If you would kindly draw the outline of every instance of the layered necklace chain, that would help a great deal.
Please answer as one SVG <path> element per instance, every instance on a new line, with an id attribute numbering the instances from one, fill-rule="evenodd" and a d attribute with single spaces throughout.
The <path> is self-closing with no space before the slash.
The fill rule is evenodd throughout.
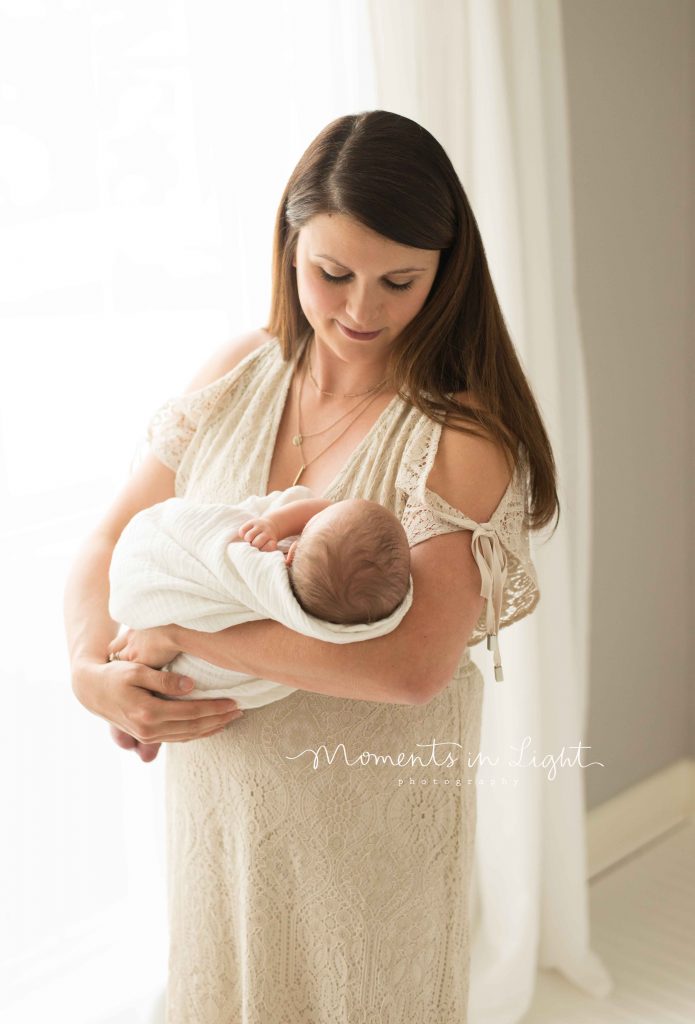
<path id="1" fill-rule="evenodd" d="M 325 396 L 345 398 L 360 397 L 360 401 L 322 430 L 304 434 L 301 427 L 301 398 L 307 373 L 302 373 L 297 399 L 297 423 L 296 432 L 292 438 L 292 444 L 299 448 L 301 456 L 302 464 L 293 482 L 292 487 L 297 484 L 304 471 L 342 437 L 352 424 L 378 397 L 387 382 L 387 378 L 364 392 L 349 394 L 339 394 L 326 391 L 320 388 L 313 374 L 309 350 L 307 349 L 308 374 L 317 390 Z M 307 461 L 303 449 L 303 442 L 306 438 L 320 436 L 334 427 L 352 413 L 356 413 L 339 434 L 311 459 Z"/>

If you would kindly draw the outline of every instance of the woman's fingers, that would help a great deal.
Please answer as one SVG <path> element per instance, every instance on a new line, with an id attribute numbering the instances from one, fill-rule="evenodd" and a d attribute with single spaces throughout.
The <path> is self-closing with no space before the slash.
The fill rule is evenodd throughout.
<path id="1" fill-rule="evenodd" d="M 130 718 L 133 732 L 139 740 L 146 742 L 158 742 L 189 738 L 193 738 L 243 715 L 234 701 L 223 698 L 192 700 L 162 700 L 157 694 L 145 692 L 136 706 L 131 712 Z"/>
<path id="2" fill-rule="evenodd" d="M 161 722 L 151 725 L 135 725 L 139 741 L 149 744 L 160 742 L 174 742 L 195 739 L 214 731 L 243 716 L 243 712 L 238 710 L 219 715 L 209 715 L 193 721 L 175 721 Z"/>
<path id="3" fill-rule="evenodd" d="M 211 716 L 191 722 L 177 722 L 159 723 L 155 725 L 140 724 L 136 722 L 131 726 L 141 744 L 152 744 L 166 742 L 180 742 L 194 739 L 223 727 L 238 718 L 242 717 L 242 712 L 237 711 L 227 715 L 217 716 Z"/>
<path id="4" fill-rule="evenodd" d="M 145 691 L 142 695 L 143 701 L 139 706 L 147 710 L 149 716 L 153 722 L 170 722 L 193 721 L 201 718 L 228 713 L 238 708 L 237 702 L 233 698 L 190 699 L 181 699 L 196 686 L 193 680 L 165 671 L 156 670 L 137 663 L 130 663 L 134 674 L 131 684 Z"/>
<path id="5" fill-rule="evenodd" d="M 121 663 L 126 666 L 125 671 L 130 670 L 131 674 L 127 681 L 132 685 L 137 686 L 170 698 L 180 697 L 194 689 L 196 682 L 188 677 L 164 670 L 151 668 L 138 662 L 126 662 Z M 110 664 L 116 664 L 118 659 Z"/>
<path id="6" fill-rule="evenodd" d="M 127 630 L 118 634 L 109 644 L 107 648 L 107 654 L 110 656 L 124 650 L 128 643 L 129 635 L 133 630 Z"/>
<path id="7" fill-rule="evenodd" d="M 162 743 L 138 743 L 137 745 L 136 752 L 142 761 L 146 763 L 149 763 L 157 757 L 161 744 Z"/>
<path id="8" fill-rule="evenodd" d="M 113 725 L 109 726 L 110 733 L 117 745 L 123 749 L 129 750 L 137 746 L 137 740 L 127 733 Z"/>
<path id="9" fill-rule="evenodd" d="M 224 714 L 238 709 L 237 703 L 233 700 L 224 698 L 189 700 L 164 701 L 156 695 L 150 695 L 154 705 L 150 709 L 153 720 L 164 722 L 178 722 L 203 718 L 214 715 Z"/>
<path id="10" fill-rule="evenodd" d="M 186 700 L 180 687 L 183 677 L 173 673 L 153 669 L 139 663 L 115 661 L 100 668 L 109 676 L 109 685 L 104 695 L 108 697 L 112 707 L 104 717 L 141 743 L 177 742 L 196 738 L 227 724 L 242 715 L 234 700 L 223 698 Z"/>

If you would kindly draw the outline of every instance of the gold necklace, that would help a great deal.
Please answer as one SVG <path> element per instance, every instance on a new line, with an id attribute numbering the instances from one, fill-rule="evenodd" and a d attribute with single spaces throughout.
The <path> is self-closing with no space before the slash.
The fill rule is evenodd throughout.
<path id="1" fill-rule="evenodd" d="M 308 433 L 299 433 L 299 416 L 298 421 L 297 433 L 293 435 L 291 441 L 294 446 L 301 446 L 302 442 L 307 438 L 319 436 L 325 433 L 340 422 L 357 409 L 366 404 L 368 395 L 364 399 L 348 410 L 331 424 L 319 431 Z"/>
<path id="2" fill-rule="evenodd" d="M 305 461 L 305 458 L 302 445 L 302 441 L 305 436 L 316 436 L 314 435 L 303 435 L 301 431 L 300 415 L 301 407 L 301 397 L 306 374 L 303 374 L 301 379 L 298 393 L 297 408 L 297 433 L 292 439 L 292 443 L 298 446 L 301 454 L 302 464 L 291 486 L 296 485 L 306 468 L 314 462 L 342 437 L 356 419 L 375 401 L 378 396 L 378 391 L 366 405 L 362 402 L 357 404 L 362 407 L 359 411 L 341 432 L 323 449 L 309 461 Z M 345 416 L 341 416 L 340 419 L 335 421 L 331 426 L 335 426 Z M 324 433 L 327 431 L 324 430 L 318 433 Z M 383 387 L 384 381 L 379 387 Z"/>
<path id="3" fill-rule="evenodd" d="M 291 441 L 294 446 L 300 446 L 303 440 L 306 438 L 318 436 L 327 432 L 366 402 L 366 399 L 378 388 L 380 389 L 386 381 L 386 379 L 380 383 L 376 385 L 368 391 L 360 394 L 364 396 L 363 401 L 357 403 L 325 428 L 319 431 L 308 433 L 301 433 L 298 426 L 297 432 L 292 436 Z M 311 378 L 317 388 L 322 394 L 336 396 L 332 393 L 323 391 L 318 385 L 311 371 L 310 350 L 311 342 L 309 342 L 305 349 Z M 302 368 L 302 360 L 301 356 L 297 368 Z M 350 396 L 344 395 L 340 397 L 359 397 L 359 395 Z"/>
<path id="4" fill-rule="evenodd" d="M 387 381 L 386 377 L 380 382 L 365 392 L 349 394 L 342 394 L 334 393 L 321 389 L 316 380 L 313 374 L 309 349 L 307 349 L 307 357 L 309 373 L 310 377 L 316 388 L 321 394 L 332 397 L 339 397 L 343 398 L 360 397 L 368 395 L 375 391 L 377 388 L 382 387 Z"/>

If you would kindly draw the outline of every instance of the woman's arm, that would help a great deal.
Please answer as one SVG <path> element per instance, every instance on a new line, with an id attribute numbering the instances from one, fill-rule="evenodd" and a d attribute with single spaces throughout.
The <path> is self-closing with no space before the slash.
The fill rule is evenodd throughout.
<path id="1" fill-rule="evenodd" d="M 411 549 L 411 570 L 414 588 L 413 604 L 395 631 L 384 636 L 353 644 L 335 645 L 303 636 L 271 620 L 243 624 L 212 634 L 171 627 L 175 647 L 221 666 L 307 690 L 342 697 L 417 705 L 428 701 L 448 684 L 483 608 L 480 573 L 471 550 L 471 530 L 460 530 L 428 539 Z M 496 443 L 444 427 L 433 468 L 427 481 L 429 487 L 476 522 L 487 522 L 501 501 L 510 480 L 510 470 L 504 452 Z"/>
<path id="2" fill-rule="evenodd" d="M 109 588 L 108 573 L 112 554 L 118 535 L 111 532 L 115 519 L 128 520 L 134 513 L 133 502 L 144 507 L 165 499 L 173 489 L 173 473 L 152 455 L 148 455 L 134 475 L 110 513 L 87 539 L 78 552 L 67 580 L 64 595 L 64 615 L 74 694 L 86 708 L 141 741 L 160 740 L 184 740 L 206 735 L 226 725 L 231 719 L 230 701 L 211 700 L 164 702 L 157 694 L 169 697 L 182 696 L 182 677 L 174 673 L 163 673 L 143 664 L 107 662 L 107 651 L 119 628 L 108 612 Z"/>
<path id="3" fill-rule="evenodd" d="M 148 454 L 77 554 L 65 586 L 64 597 L 65 627 L 70 660 L 73 690 L 78 700 L 88 709 L 142 741 L 183 740 L 209 734 L 230 721 L 233 702 L 224 700 L 164 701 L 159 698 L 180 695 L 181 676 L 156 670 L 145 664 L 106 662 L 109 645 L 117 634 L 118 626 L 108 613 L 109 585 L 108 573 L 113 549 L 122 531 L 136 512 L 174 496 L 175 474 L 152 454 Z M 228 372 L 253 350 L 267 341 L 267 332 L 260 330 L 239 337 L 214 354 L 189 385 L 188 391 L 197 390 Z"/>
<path id="4" fill-rule="evenodd" d="M 381 637 L 354 643 L 337 645 L 307 637 L 271 620 L 245 623 L 214 633 L 204 633 L 173 626 L 168 627 L 175 648 L 226 668 L 302 689 L 338 697 L 402 704 L 424 704 L 449 682 L 482 608 L 480 573 L 471 552 L 470 530 L 428 539 L 411 550 L 411 563 L 414 591 L 412 607 L 395 630 Z"/>
<path id="5" fill-rule="evenodd" d="M 271 620 L 243 624 L 215 633 L 205 633 L 168 626 L 173 647 L 217 665 L 306 690 L 334 696 L 391 703 L 424 704 L 447 686 L 482 610 L 481 576 L 471 550 L 471 531 L 459 530 L 431 538 L 411 548 L 411 570 L 414 588 L 413 604 L 397 628 L 386 636 L 352 644 L 336 645 L 303 636 Z M 428 486 L 476 522 L 488 521 L 504 494 L 511 476 L 505 455 L 495 443 L 443 427 L 434 467 L 427 481 Z M 141 637 L 135 630 L 131 649 L 136 651 Z"/>

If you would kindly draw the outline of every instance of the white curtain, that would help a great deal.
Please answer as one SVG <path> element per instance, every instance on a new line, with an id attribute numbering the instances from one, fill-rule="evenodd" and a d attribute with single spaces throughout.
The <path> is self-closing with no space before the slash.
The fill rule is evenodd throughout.
<path id="1" fill-rule="evenodd" d="M 62 622 L 62 585 L 77 548 L 120 487 L 137 455 L 148 414 L 166 397 L 179 390 L 223 339 L 265 322 L 269 303 L 272 227 L 281 191 L 302 150 L 324 125 L 341 114 L 380 107 L 411 115 L 440 139 L 455 163 L 479 221 L 503 309 L 547 421 L 559 462 L 564 520 L 548 548 L 534 548 L 544 596 L 534 616 L 502 633 L 507 681 L 487 684 L 482 752 L 503 757 L 498 769 L 480 768 L 479 805 L 471 1021 L 516 1021 L 531 995 L 537 965 L 556 966 L 585 990 L 602 994 L 610 982 L 589 947 L 586 905 L 582 769 L 561 769 L 551 783 L 542 769 L 504 767 L 526 734 L 543 754 L 580 741 L 586 720 L 587 556 L 590 542 L 586 400 L 574 295 L 562 56 L 556 0 L 436 0 L 301 0 L 239 5 L 210 0 L 0 0 L 0 333 L 0 677 L 6 715 L 1 752 L 4 835 L 0 888 L 3 1014 L 15 1024 L 44 1019 L 75 1024 L 143 1022 L 164 979 L 166 959 L 161 758 L 148 766 L 111 744 L 105 723 L 84 711 L 71 696 Z"/>
<path id="2" fill-rule="evenodd" d="M 0 681 L 5 719 L 0 755 L 4 786 L 0 892 L 0 1017 L 15 1024 L 134 1024 L 147 1019 L 165 980 L 167 947 L 162 808 L 163 757 L 148 765 L 111 743 L 106 723 L 83 710 L 71 695 L 61 611 L 64 582 L 78 547 L 106 509 L 137 459 L 148 417 L 161 401 L 180 390 L 222 342 L 268 320 L 273 220 L 287 177 L 309 141 L 334 117 L 374 106 L 372 62 L 363 4 L 355 0 L 234 4 L 207 0 L 0 0 Z"/>
<path id="3" fill-rule="evenodd" d="M 506 682 L 496 685 L 485 657 L 475 656 L 486 677 L 481 752 L 487 759 L 479 768 L 470 1013 L 470 1024 L 510 1024 L 520 1019 L 531 1001 L 538 967 L 556 968 L 585 992 L 605 997 L 613 983 L 590 945 L 585 853 L 584 772 L 602 770 L 600 765 L 559 767 L 562 754 L 572 763 L 575 745 L 586 742 L 591 490 L 587 394 L 575 293 L 570 185 L 570 165 L 560 11 L 557 0 L 437 0 L 369 0 L 374 39 L 378 105 L 415 118 L 436 136 L 453 160 L 477 218 L 502 309 L 545 420 L 559 465 L 561 524 L 548 544 L 532 542 L 532 553 L 539 572 L 542 598 L 535 614 L 501 633 Z M 584 749 L 580 764 L 596 760 Z"/>

